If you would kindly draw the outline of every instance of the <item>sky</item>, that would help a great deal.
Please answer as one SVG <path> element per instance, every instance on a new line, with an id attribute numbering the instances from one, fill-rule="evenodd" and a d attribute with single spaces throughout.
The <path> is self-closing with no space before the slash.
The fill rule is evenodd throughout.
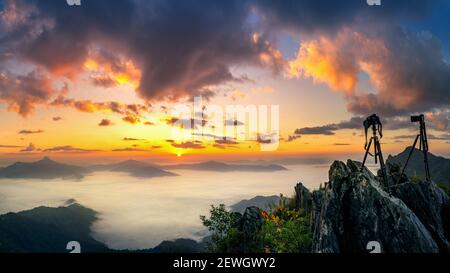
<path id="1" fill-rule="evenodd" d="M 17 160 L 29 160 L 46 156 L 86 162 L 127 158 L 153 158 L 161 160 L 217 159 L 258 159 L 266 157 L 362 155 L 365 140 L 362 123 L 367 116 L 377 112 L 384 124 L 383 151 L 396 154 L 412 144 L 419 126 L 410 122 L 409 115 L 422 113 L 426 115 L 431 153 L 450 156 L 449 118 L 450 114 L 449 17 L 450 1 L 382 0 L 382 6 L 368 6 L 365 0 L 319 1 L 230 0 L 226 1 L 164 0 L 82 0 L 80 6 L 68 6 L 65 0 L 0 0 L 0 164 Z M 223 109 L 231 105 L 279 107 L 279 129 L 253 130 L 248 118 L 223 117 L 223 127 L 246 132 L 246 138 L 231 134 L 212 120 L 206 112 L 216 106 Z M 202 97 L 201 113 L 194 111 L 185 117 L 174 116 L 174 110 L 180 105 L 193 108 L 194 97 Z M 262 146 L 274 140 L 274 134 L 280 139 L 274 150 L 263 151 Z"/>

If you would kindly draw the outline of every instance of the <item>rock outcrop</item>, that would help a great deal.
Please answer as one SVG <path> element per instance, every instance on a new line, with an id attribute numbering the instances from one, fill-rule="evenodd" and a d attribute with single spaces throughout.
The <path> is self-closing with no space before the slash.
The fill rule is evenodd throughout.
<path id="1" fill-rule="evenodd" d="M 312 209 L 312 195 L 310 191 L 301 183 L 298 183 L 295 188 L 295 200 L 296 208 L 299 209 L 303 209 L 306 213 L 310 213 Z"/>
<path id="2" fill-rule="evenodd" d="M 349 160 L 347 164 L 337 161 L 332 164 L 329 173 L 329 181 L 324 188 L 310 193 L 301 184 L 296 189 L 299 208 L 308 209 L 311 203 L 313 239 L 313 252 L 326 253 L 367 253 L 367 244 L 373 240 L 379 243 L 384 253 L 426 253 L 449 252 L 449 212 L 450 202 L 448 196 L 433 183 L 426 182 L 415 184 L 408 181 L 393 186 L 389 191 L 383 188 L 379 178 L 375 176 L 366 168 L 361 171 L 361 163 Z"/>
<path id="3" fill-rule="evenodd" d="M 240 251 L 245 253 L 252 252 L 256 249 L 260 249 L 262 247 L 261 242 L 257 237 L 262 226 L 263 222 L 260 208 L 254 207 L 248 207 L 245 211 L 241 218 L 237 223 L 237 229 L 241 234 Z"/>
<path id="4" fill-rule="evenodd" d="M 434 183 L 426 182 L 413 183 L 411 182 L 408 182 L 393 186 L 391 190 L 393 195 L 402 200 L 414 213 L 424 225 L 430 233 L 437 244 L 441 253 L 450 253 L 450 246 L 449 242 L 450 234 L 450 204 L 448 196 Z"/>

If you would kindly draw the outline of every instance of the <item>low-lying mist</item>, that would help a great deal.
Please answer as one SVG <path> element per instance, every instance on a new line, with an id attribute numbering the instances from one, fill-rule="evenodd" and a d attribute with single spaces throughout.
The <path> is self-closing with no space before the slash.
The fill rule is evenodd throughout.
<path id="1" fill-rule="evenodd" d="M 230 173 L 177 170 L 179 176 L 144 179 L 116 173 L 102 172 L 95 173 L 79 181 L 57 180 L 0 180 L 0 214 L 25 210 L 40 206 L 62 206 L 68 199 L 75 199 L 77 203 L 99 212 L 99 219 L 92 227 L 93 237 L 105 243 L 110 247 L 116 249 L 140 249 L 154 247 L 164 240 L 169 240 L 183 237 L 198 239 L 204 236 L 206 231 L 201 225 L 198 215 L 207 214 L 211 204 L 224 204 L 231 205 L 243 199 L 247 199 L 260 195 L 274 195 L 282 193 L 287 196 L 292 196 L 295 184 L 301 181 L 310 189 L 314 189 L 327 180 L 329 165 L 296 165 L 289 167 L 288 171 L 265 173 L 238 172 Z"/>

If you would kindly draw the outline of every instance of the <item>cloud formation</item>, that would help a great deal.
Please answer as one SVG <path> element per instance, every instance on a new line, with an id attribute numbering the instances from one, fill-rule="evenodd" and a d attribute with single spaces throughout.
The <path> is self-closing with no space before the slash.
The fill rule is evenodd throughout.
<path id="1" fill-rule="evenodd" d="M 41 149 L 39 149 L 32 143 L 30 143 L 27 147 L 19 151 L 22 152 L 30 152 L 41 151 Z"/>
<path id="2" fill-rule="evenodd" d="M 19 113 L 21 116 L 26 117 L 34 111 L 36 104 L 44 104 L 51 96 L 55 91 L 50 79 L 43 73 L 35 71 L 25 75 L 15 75 L 3 70 L 3 72 L 0 66 L 0 102 L 3 102 L 7 104 L 9 110 Z"/>
<path id="3" fill-rule="evenodd" d="M 35 134 L 39 134 L 44 132 L 44 131 L 40 129 L 38 130 L 22 130 L 17 133 L 19 134 L 26 135 Z"/>
<path id="4" fill-rule="evenodd" d="M 138 116 L 145 112 L 149 112 L 149 107 L 145 105 L 139 104 L 125 104 L 118 102 L 113 101 L 107 102 L 94 102 L 90 100 L 78 100 L 66 98 L 63 96 L 59 96 L 50 103 L 51 106 L 60 106 L 71 107 L 76 109 L 81 112 L 91 113 L 96 112 L 102 111 L 111 112 L 123 115 L 136 115 Z"/>
<path id="5" fill-rule="evenodd" d="M 335 135 L 336 131 L 344 129 L 362 129 L 363 127 L 364 118 L 360 117 L 352 117 L 350 120 L 337 123 L 329 124 L 321 126 L 313 127 L 306 127 L 297 129 L 295 132 L 296 135 L 328 135 L 326 136 Z"/>
<path id="6" fill-rule="evenodd" d="M 229 70 L 232 65 L 264 65 L 279 70 L 282 64 L 281 53 L 262 37 L 255 39 L 252 27 L 248 24 L 249 8 L 248 2 L 235 0 L 198 2 L 190 0 L 183 1 L 165 0 L 142 1 L 138 0 L 109 1 L 105 0 L 87 1 L 77 9 L 69 8 L 65 1 L 5 0 L 1 11 L 0 22 L 2 45 L 0 52 L 3 61 L 15 61 L 35 66 L 54 76 L 64 77 L 75 82 L 81 73 L 88 72 L 92 82 L 96 85 L 108 88 L 125 83 L 131 83 L 140 97 L 146 100 L 172 100 L 199 95 L 209 97 L 215 93 L 209 87 L 223 83 L 240 80 Z M 9 97 L 11 91 L 1 96 L 23 115 L 29 114 L 35 104 L 48 100 L 51 93 L 40 93 L 36 96 L 24 89 L 25 99 L 19 100 Z M 10 86 L 7 90 L 15 89 Z"/>
<path id="7" fill-rule="evenodd" d="M 176 148 L 187 149 L 203 149 L 206 147 L 200 143 L 202 142 L 192 141 L 186 141 L 188 142 L 174 143 L 176 142 L 171 143 L 171 147 L 172 146 Z"/>
<path id="8" fill-rule="evenodd" d="M 0 145 L 0 148 L 20 148 L 23 146 L 9 145 Z"/>
<path id="9" fill-rule="evenodd" d="M 105 127 L 114 125 L 114 124 L 111 120 L 107 119 L 102 119 L 100 123 L 99 122 L 98 126 Z"/>
<path id="10" fill-rule="evenodd" d="M 51 152 L 70 153 L 83 153 L 96 152 L 100 150 L 92 149 L 84 149 L 75 147 L 68 145 L 64 146 L 58 146 L 50 148 L 44 149 L 43 152 Z"/>

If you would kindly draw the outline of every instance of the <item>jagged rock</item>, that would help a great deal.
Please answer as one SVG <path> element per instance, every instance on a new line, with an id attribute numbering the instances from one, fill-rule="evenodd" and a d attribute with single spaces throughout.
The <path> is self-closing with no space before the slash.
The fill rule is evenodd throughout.
<path id="1" fill-rule="evenodd" d="M 412 210 L 407 207 L 403 201 L 385 191 L 376 177 L 366 168 L 361 171 L 361 163 L 350 161 L 346 164 L 338 161 L 334 162 L 329 171 L 329 184 L 321 191 L 313 193 L 314 213 L 313 220 L 314 235 L 313 242 L 313 252 L 334 253 L 366 252 L 366 246 L 371 241 L 376 241 L 381 244 L 383 253 L 434 253 L 439 251 L 439 247 L 428 230 Z"/>
<path id="2" fill-rule="evenodd" d="M 312 209 L 312 202 L 313 204 L 312 195 L 311 193 L 302 183 L 298 183 L 295 188 L 295 199 L 296 209 L 301 209 L 307 214 L 311 213 Z"/>
<path id="3" fill-rule="evenodd" d="M 449 241 L 450 237 L 450 200 L 443 190 L 436 186 L 435 182 L 421 182 L 417 183 L 407 182 L 392 187 L 392 194 L 400 199 L 410 208 L 426 227 L 439 247 L 440 252 L 446 253 L 450 253 L 450 245 Z"/>
<path id="4" fill-rule="evenodd" d="M 238 245 L 238 248 L 231 252 L 247 253 L 255 251 L 255 249 L 262 249 L 262 242 L 257 237 L 261 228 L 263 224 L 263 219 L 261 214 L 261 210 L 257 207 L 252 206 L 247 208 L 244 213 L 237 222 L 236 227 L 237 230 L 240 235 L 240 241 Z M 239 215 L 239 212 L 234 214 Z"/>

